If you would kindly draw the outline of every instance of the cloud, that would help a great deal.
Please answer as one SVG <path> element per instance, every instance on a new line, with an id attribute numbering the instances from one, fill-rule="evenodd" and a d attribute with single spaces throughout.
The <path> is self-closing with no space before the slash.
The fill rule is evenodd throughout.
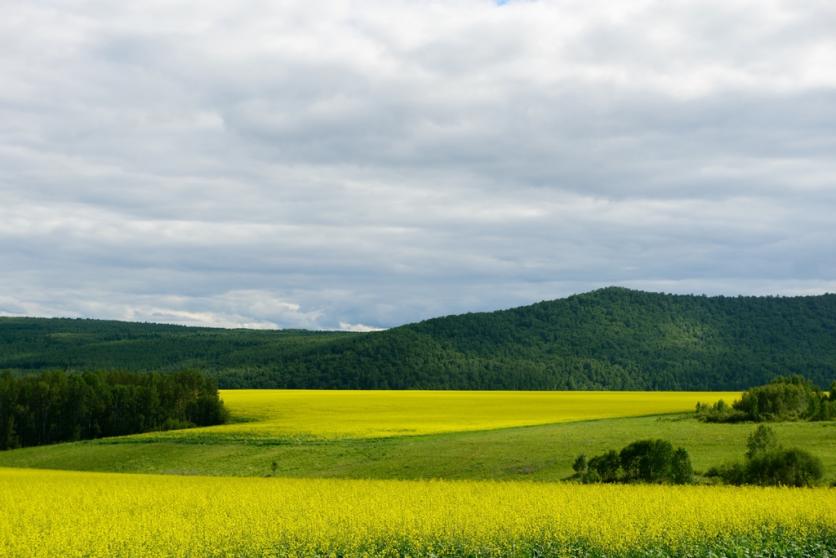
<path id="1" fill-rule="evenodd" d="M 0 313 L 84 316 L 240 327 L 379 328 L 437 315 L 510 306 L 612 284 L 686 292 L 737 293 L 806 293 L 833 290 L 836 265 L 831 246 L 836 230 L 836 134 L 835 9 L 825 3 L 761 2 L 623 2 L 457 0 L 449 2 L 326 0 L 322 2 L 193 3 L 14 2 L 0 28 L 0 229 Z"/>
<path id="2" fill-rule="evenodd" d="M 343 331 L 358 332 L 367 332 L 380 331 L 384 328 L 379 328 L 362 324 L 353 324 L 344 322 L 340 322 L 339 329 Z"/>

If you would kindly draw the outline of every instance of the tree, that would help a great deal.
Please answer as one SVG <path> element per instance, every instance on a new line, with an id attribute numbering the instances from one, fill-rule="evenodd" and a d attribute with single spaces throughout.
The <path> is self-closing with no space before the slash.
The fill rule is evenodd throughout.
<path id="1" fill-rule="evenodd" d="M 683 448 L 679 447 L 674 451 L 671 462 L 671 479 L 674 484 L 687 484 L 693 482 L 693 469 L 688 452 Z"/>
<path id="2" fill-rule="evenodd" d="M 746 458 L 751 459 L 755 456 L 778 448 L 778 444 L 777 437 L 774 431 L 771 427 L 764 425 L 759 425 L 755 431 L 747 437 L 747 445 Z"/>
<path id="3" fill-rule="evenodd" d="M 619 477 L 619 473 L 620 463 L 619 454 L 612 449 L 604 454 L 591 458 L 588 463 L 588 473 L 595 473 L 596 481 L 605 482 L 616 482 Z"/>
<path id="4" fill-rule="evenodd" d="M 81 374 L 69 374 L 62 371 L 20 376 L 0 374 L 0 449 L 127 434 L 163 429 L 218 424 L 227 421 L 227 414 L 213 381 L 195 372 L 183 372 L 166 374 L 150 373 L 88 372 Z"/>
<path id="5" fill-rule="evenodd" d="M 630 444 L 618 452 L 612 450 L 592 458 L 585 462 L 585 456 L 579 455 L 572 467 L 584 482 L 663 482 L 681 484 L 693 481 L 693 471 L 689 455 L 684 448 L 679 448 L 675 451 L 670 443 L 664 440 L 641 440 Z M 586 472 L 582 472 L 585 464 Z"/>
<path id="6" fill-rule="evenodd" d="M 635 480 L 647 482 L 657 482 L 670 479 L 671 473 L 671 463 L 673 455 L 673 448 L 670 442 L 659 439 L 654 440 L 643 440 L 634 442 L 622 449 L 619 455 L 622 468 L 627 481 Z"/>
<path id="7" fill-rule="evenodd" d="M 572 467 L 576 474 L 580 476 L 587 472 L 587 460 L 585 454 L 579 454 L 573 463 Z"/>

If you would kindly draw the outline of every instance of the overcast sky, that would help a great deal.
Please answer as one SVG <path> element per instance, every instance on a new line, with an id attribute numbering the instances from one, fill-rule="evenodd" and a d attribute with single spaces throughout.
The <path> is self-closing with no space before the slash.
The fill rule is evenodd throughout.
<path id="1" fill-rule="evenodd" d="M 366 1 L 9 1 L 0 20 L 0 315 L 75 316 L 222 326 L 348 329 L 382 328 L 439 315 L 512 307 L 614 284 L 669 293 L 792 294 L 836 292 L 836 4 L 832 0 L 610 1 L 367 0 Z"/>

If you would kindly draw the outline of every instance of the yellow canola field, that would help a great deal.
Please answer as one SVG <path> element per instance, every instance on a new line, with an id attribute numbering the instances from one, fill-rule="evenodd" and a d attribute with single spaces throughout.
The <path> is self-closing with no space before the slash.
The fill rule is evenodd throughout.
<path id="1" fill-rule="evenodd" d="M 326 390 L 221 390 L 221 396 L 234 417 L 252 420 L 247 422 L 162 434 L 162 436 L 194 436 L 204 434 L 239 436 L 296 436 L 330 438 L 359 437 L 383 437 L 492 429 L 584 420 L 693 411 L 697 402 L 714 402 L 723 398 L 729 403 L 740 397 L 738 392 L 661 392 L 505 391 L 412 391 Z"/>
<path id="2" fill-rule="evenodd" d="M 700 550 L 699 556 L 736 538 L 756 547 L 760 541 L 783 538 L 803 544 L 832 537 L 836 528 L 836 489 L 747 488 L 691 486 L 542 484 L 527 482 L 419 481 L 374 481 L 260 478 L 185 477 L 0 469 L 0 556 L 17 557 L 294 556 L 329 555 L 352 556 L 441 555 L 474 556 L 559 555 L 582 547 L 620 553 L 658 547 L 676 551 Z"/>

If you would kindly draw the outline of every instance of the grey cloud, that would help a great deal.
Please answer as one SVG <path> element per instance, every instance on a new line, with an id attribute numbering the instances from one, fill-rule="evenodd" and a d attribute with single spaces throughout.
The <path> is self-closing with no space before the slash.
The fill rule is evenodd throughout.
<path id="1" fill-rule="evenodd" d="M 0 24 L 0 122 L 0 313 L 91 316 L 227 326 L 356 329 L 386 327 L 435 315 L 521 304 L 612 284 L 681 292 L 787 294 L 834 290 L 835 184 L 836 73 L 832 69 L 836 12 L 827 2 L 620 3 L 555 1 L 495 3 L 479 0 L 433 3 L 400 0 L 353 7 L 340 2 L 238 5 L 210 2 L 197 4 L 15 3 L 15 17 Z"/>

